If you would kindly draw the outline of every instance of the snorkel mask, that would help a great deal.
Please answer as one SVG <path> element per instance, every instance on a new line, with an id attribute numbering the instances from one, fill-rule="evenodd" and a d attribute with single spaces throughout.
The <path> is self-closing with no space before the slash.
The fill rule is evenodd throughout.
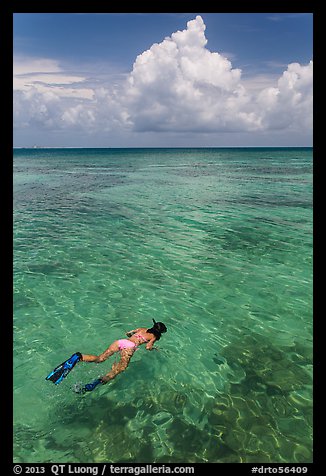
<path id="1" fill-rule="evenodd" d="M 167 329 L 164 323 L 160 322 L 156 322 L 155 319 L 152 319 L 154 324 L 153 329 L 157 331 L 161 334 L 167 332 Z"/>
<path id="2" fill-rule="evenodd" d="M 167 331 L 167 329 L 165 325 L 161 322 L 156 322 L 155 319 L 152 319 L 154 324 L 152 328 L 146 330 L 149 332 L 153 334 L 156 338 L 158 341 L 160 338 L 162 333 L 168 332 Z"/>

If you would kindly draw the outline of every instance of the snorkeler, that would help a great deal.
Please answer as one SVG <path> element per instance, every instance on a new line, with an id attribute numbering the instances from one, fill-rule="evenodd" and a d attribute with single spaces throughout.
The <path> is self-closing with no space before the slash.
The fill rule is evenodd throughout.
<path id="1" fill-rule="evenodd" d="M 97 385 L 107 383 L 127 368 L 132 356 L 139 346 L 146 343 L 146 350 L 152 350 L 154 343 L 160 339 L 162 333 L 164 333 L 168 330 L 162 322 L 157 322 L 153 319 L 154 326 L 148 329 L 144 328 L 137 328 L 126 333 L 128 339 L 122 339 L 114 341 L 104 352 L 97 356 L 95 355 L 82 354 L 78 352 L 74 354 L 67 360 L 54 369 L 45 379 L 50 380 L 57 385 L 63 380 L 79 361 L 100 363 L 106 360 L 115 353 L 120 352 L 120 359 L 117 363 L 113 363 L 111 370 L 105 375 L 95 380 L 91 383 L 81 387 L 76 386 L 74 390 L 78 393 L 83 393 L 94 390 Z"/>

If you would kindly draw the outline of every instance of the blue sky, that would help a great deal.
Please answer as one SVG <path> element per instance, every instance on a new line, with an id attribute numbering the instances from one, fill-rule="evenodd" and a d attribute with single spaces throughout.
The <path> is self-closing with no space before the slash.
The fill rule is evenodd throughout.
<path id="1" fill-rule="evenodd" d="M 38 145 L 45 146 L 115 147 L 196 146 L 312 146 L 312 13 L 211 13 L 52 14 L 14 13 L 14 145 L 18 147 Z"/>

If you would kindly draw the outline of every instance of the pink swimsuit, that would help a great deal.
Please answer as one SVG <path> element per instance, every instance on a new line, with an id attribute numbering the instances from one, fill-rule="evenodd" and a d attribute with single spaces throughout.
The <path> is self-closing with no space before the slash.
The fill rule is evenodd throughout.
<path id="1" fill-rule="evenodd" d="M 120 350 L 129 348 L 133 348 L 137 347 L 137 344 L 127 339 L 120 339 L 119 341 L 118 339 L 119 349 Z"/>
<path id="2" fill-rule="evenodd" d="M 130 348 L 136 348 L 139 346 L 137 344 L 127 339 L 120 339 L 119 341 L 118 339 L 119 349 L 120 350 Z M 140 339 L 143 339 L 144 342 L 147 342 L 147 339 L 142 336 L 143 335 L 138 334 L 134 334 L 134 336 Z M 136 350 L 138 349 L 134 349 Z"/>

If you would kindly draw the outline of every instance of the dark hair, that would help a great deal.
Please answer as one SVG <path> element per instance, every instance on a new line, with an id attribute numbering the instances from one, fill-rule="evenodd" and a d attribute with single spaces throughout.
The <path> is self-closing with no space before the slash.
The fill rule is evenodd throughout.
<path id="1" fill-rule="evenodd" d="M 147 332 L 151 333 L 155 336 L 157 340 L 159 340 L 161 336 L 161 334 L 167 332 L 167 329 L 164 323 L 160 322 L 156 322 L 153 318 L 153 322 L 154 324 L 152 328 L 147 329 Z"/>

